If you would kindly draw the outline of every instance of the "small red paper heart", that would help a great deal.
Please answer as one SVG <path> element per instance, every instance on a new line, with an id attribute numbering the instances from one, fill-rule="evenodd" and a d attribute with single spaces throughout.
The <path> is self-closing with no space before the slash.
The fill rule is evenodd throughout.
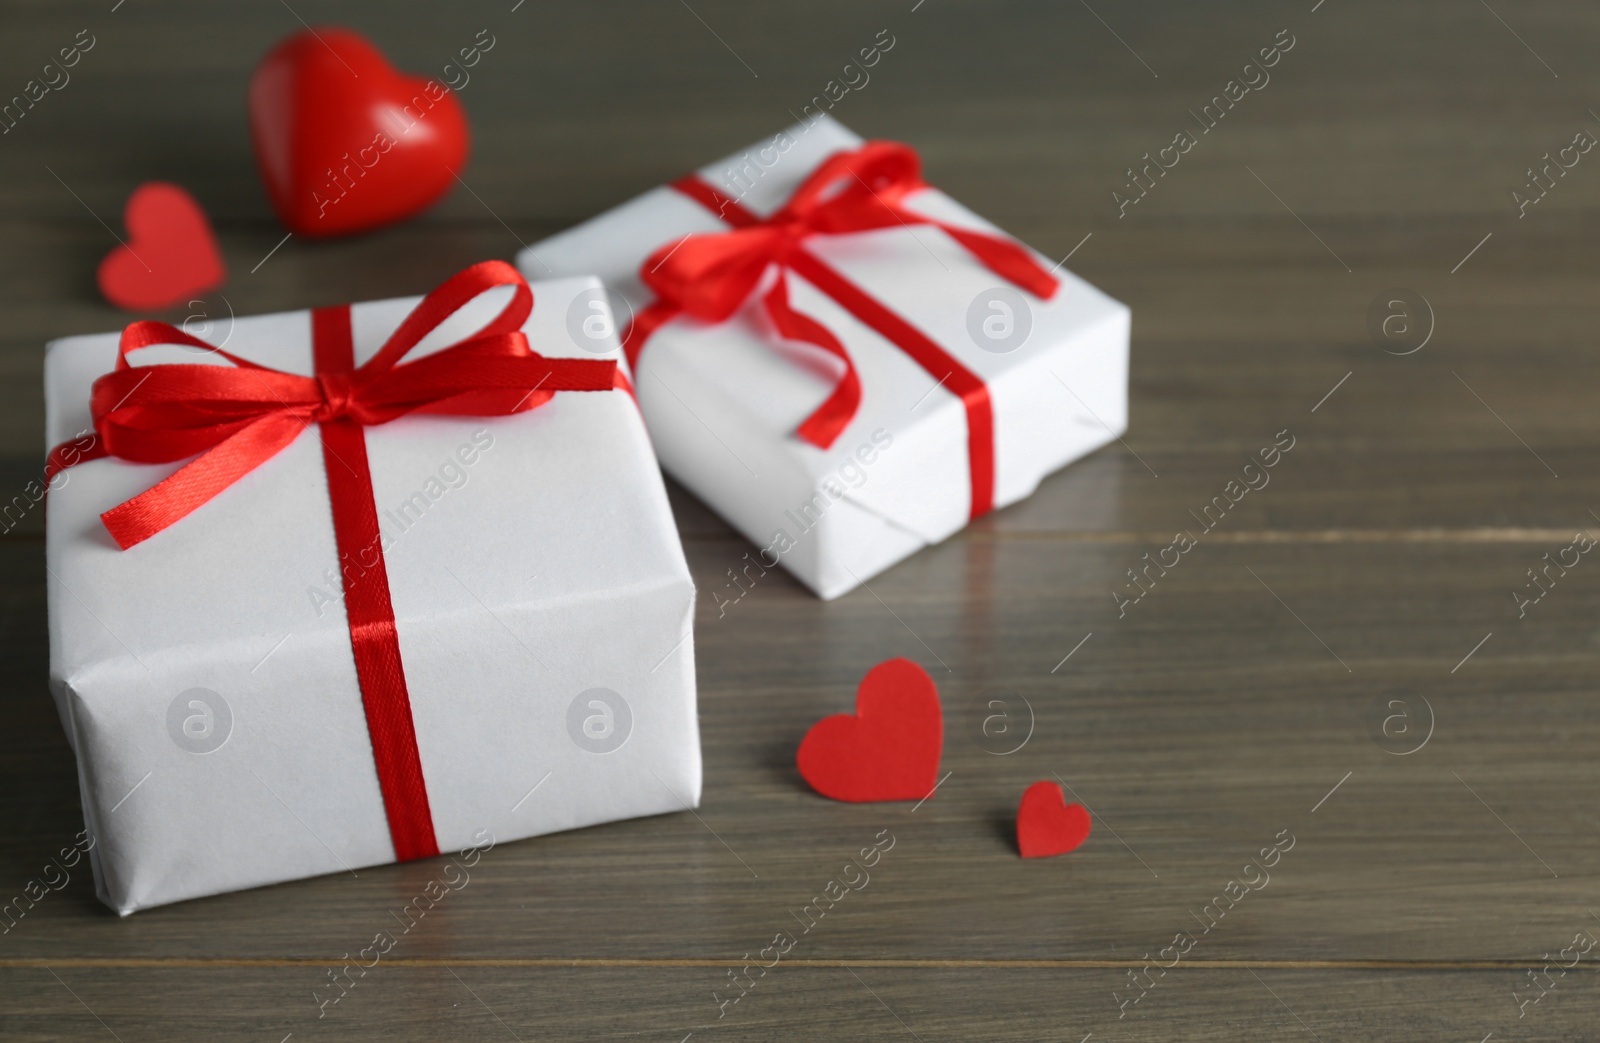
<path id="1" fill-rule="evenodd" d="M 452 185 L 468 154 L 468 133 L 465 115 L 454 93 L 437 79 L 400 75 L 370 40 L 347 29 L 325 27 L 293 33 L 265 56 L 252 75 L 247 99 L 257 164 L 274 209 L 293 232 L 309 236 L 331 236 L 369 230 L 410 216 L 435 203 Z"/>
<path id="2" fill-rule="evenodd" d="M 1043 780 L 1031 784 L 1022 796 L 1017 819 L 1017 839 L 1020 852 L 1023 858 L 1049 857 L 1066 853 L 1078 848 L 1091 833 L 1091 816 L 1082 804 L 1066 804 L 1062 788 L 1055 782 Z"/>
<path id="3" fill-rule="evenodd" d="M 809 730 L 797 752 L 797 766 L 803 778 L 821 795 L 840 801 L 865 802 L 924 799 L 935 785 L 942 744 L 942 715 L 937 689 L 925 670 L 907 659 L 897 658 L 877 665 L 863 678 L 857 691 L 856 715 L 840 714 L 822 719 Z"/>
<path id="4" fill-rule="evenodd" d="M 128 311 L 159 310 L 221 285 L 226 274 L 210 222 L 198 203 L 179 185 L 149 181 L 135 189 L 125 206 L 124 221 L 129 240 L 105 256 L 98 268 L 97 281 L 103 295 L 111 304 Z"/>

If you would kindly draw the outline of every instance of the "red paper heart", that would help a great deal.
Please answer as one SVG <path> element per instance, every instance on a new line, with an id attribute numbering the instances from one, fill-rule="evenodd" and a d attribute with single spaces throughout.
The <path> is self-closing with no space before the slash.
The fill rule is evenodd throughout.
<path id="1" fill-rule="evenodd" d="M 809 730 L 798 750 L 797 765 L 802 776 L 819 794 L 839 801 L 863 802 L 924 799 L 935 785 L 942 744 L 942 715 L 936 687 L 929 676 L 916 664 L 901 657 L 879 664 L 866 674 L 857 690 L 856 715 L 838 714 L 819 721 Z"/>
<path id="2" fill-rule="evenodd" d="M 1078 848 L 1091 833 L 1091 816 L 1082 804 L 1066 804 L 1062 788 L 1055 782 L 1041 780 L 1030 785 L 1022 797 L 1017 816 L 1017 839 L 1020 852 L 1023 858 L 1048 857 L 1066 853 Z"/>
<path id="3" fill-rule="evenodd" d="M 221 285 L 226 273 L 209 220 L 195 199 L 179 185 L 149 181 L 135 189 L 125 206 L 124 221 L 129 240 L 106 255 L 98 267 L 97 281 L 103 295 L 111 304 L 128 311 L 159 310 Z"/>
<path id="4" fill-rule="evenodd" d="M 257 164 L 275 210 L 291 231 L 309 236 L 330 236 L 368 230 L 411 216 L 432 204 L 447 191 L 466 158 L 469 140 L 466 119 L 454 93 L 436 79 L 400 75 L 374 45 L 354 31 L 329 27 L 293 33 L 265 56 L 256 69 L 249 85 L 249 114 Z"/>

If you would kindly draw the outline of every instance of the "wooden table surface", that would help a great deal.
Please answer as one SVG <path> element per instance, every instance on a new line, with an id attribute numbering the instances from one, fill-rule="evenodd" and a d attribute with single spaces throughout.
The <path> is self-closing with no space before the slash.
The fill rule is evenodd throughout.
<path id="1" fill-rule="evenodd" d="M 1600 155 L 1559 149 L 1600 132 L 1600 9 L 1577 0 L 977 3 L 490 2 L 6 3 L 0 42 L 9 96 L 85 28 L 96 42 L 63 83 L 0 137 L 0 500 L 41 473 L 41 345 L 128 321 L 98 298 L 92 277 L 134 184 L 157 177 L 186 184 L 214 217 L 231 280 L 195 311 L 252 313 L 424 291 L 467 262 L 501 256 L 779 128 L 884 29 L 895 44 L 833 111 L 853 130 L 920 148 L 932 181 L 1132 306 L 1131 427 L 1125 439 L 1047 480 L 1036 494 L 826 605 L 777 572 L 719 618 L 710 595 L 749 546 L 679 488 L 674 507 L 701 594 L 696 627 L 706 790 L 700 810 L 500 845 L 323 1018 L 313 994 L 440 870 L 431 861 L 373 869 L 115 917 L 98 903 L 83 867 L 0 937 L 0 1036 L 7 1040 L 897 1040 L 1593 1040 L 1600 1017 L 1600 878 L 1595 758 L 1600 752 L 1600 564 L 1583 557 L 1532 606 L 1528 573 L 1600 526 L 1595 288 Z M 302 20 L 363 30 L 403 68 L 433 75 L 483 28 L 497 41 L 460 91 L 475 133 L 465 184 L 424 217 L 364 238 L 282 244 L 250 160 L 243 92 L 254 61 Z M 48 695 L 42 521 L 32 510 L 0 538 L 0 900 L 20 892 L 82 827 L 73 763 Z M 931 669 L 946 707 L 945 782 L 924 804 L 836 805 L 802 785 L 792 754 L 811 721 L 847 708 L 870 665 L 903 654 Z M 1120 614 L 1111 593 L 1282 431 L 1295 446 L 1140 602 Z M 1011 833 L 1018 794 L 1039 778 L 1059 778 L 1095 815 L 1094 835 L 1070 857 L 1022 861 Z M 804 933 L 795 917 L 880 830 L 895 841 L 868 881 Z M 1120 216 L 1112 192 L 1181 130 L 1198 143 Z M 1002 698 L 1033 730 L 1013 753 L 973 735 L 973 705 Z M 1214 926 L 1200 916 L 1265 846 L 1293 844 Z M 1200 108 L 1244 76 L 1257 81 L 1215 127 L 1201 132 Z M 1429 341 L 1381 324 L 1393 299 L 1433 325 Z M 1519 213 L 1546 154 L 1574 160 Z M 1277 39 L 1294 41 L 1263 77 L 1242 67 Z M 759 951 L 787 929 L 799 943 L 767 971 Z M 1197 942 L 1169 971 L 1161 952 L 1184 930 Z"/>

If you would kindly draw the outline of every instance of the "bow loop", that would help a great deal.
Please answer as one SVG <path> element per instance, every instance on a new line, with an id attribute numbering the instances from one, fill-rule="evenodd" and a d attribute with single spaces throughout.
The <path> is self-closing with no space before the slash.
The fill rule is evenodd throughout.
<path id="1" fill-rule="evenodd" d="M 702 321 L 721 322 L 732 316 L 755 289 L 770 264 L 786 268 L 794 251 L 811 235 L 853 233 L 907 222 L 897 205 L 904 196 L 922 187 L 919 158 L 910 147 L 890 142 L 872 142 L 859 149 L 833 155 L 808 176 L 784 207 L 764 220 L 730 231 L 688 235 L 655 251 L 641 268 L 641 278 L 660 300 Z"/>
<path id="2" fill-rule="evenodd" d="M 817 167 L 798 188 L 786 206 L 774 218 L 780 220 L 793 214 L 809 231 L 825 234 L 841 234 L 891 226 L 903 220 L 899 205 L 904 197 L 925 186 L 920 177 L 920 157 L 907 145 L 876 140 L 852 151 L 835 153 Z"/>
<path id="3" fill-rule="evenodd" d="M 692 234 L 662 248 L 646 262 L 641 272 L 644 283 L 661 299 L 702 321 L 719 322 L 729 318 L 754 290 L 770 263 L 784 263 L 800 232 L 790 227 L 764 226 L 728 232 Z"/>
<path id="4" fill-rule="evenodd" d="M 474 339 L 519 331 L 531 314 L 533 303 L 532 290 L 514 267 L 502 261 L 492 260 L 475 264 L 459 272 L 428 294 L 395 330 L 373 358 L 359 368 L 368 374 L 391 368 L 425 337 L 467 304 L 485 292 L 498 286 L 513 286 L 514 292 L 497 316 L 475 334 Z"/>
<path id="5" fill-rule="evenodd" d="M 243 370 L 228 366 L 174 364 L 120 368 L 96 380 L 91 397 L 91 413 L 106 454 L 141 463 L 163 463 L 195 455 L 219 444 L 267 412 L 312 411 L 321 400 L 314 383 L 300 376 L 256 367 Z"/>

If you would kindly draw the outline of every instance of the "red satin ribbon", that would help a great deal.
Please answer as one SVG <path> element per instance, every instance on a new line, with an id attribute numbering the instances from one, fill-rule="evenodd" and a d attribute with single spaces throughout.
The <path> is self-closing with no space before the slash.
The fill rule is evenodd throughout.
<path id="1" fill-rule="evenodd" d="M 994 434 L 992 402 L 983 380 L 905 320 L 868 295 L 802 245 L 809 236 L 846 234 L 896 226 L 932 225 L 951 237 L 994 273 L 1044 299 L 1052 297 L 1059 282 L 1019 244 L 1005 238 L 945 224 L 904 208 L 904 198 L 925 187 L 916 151 L 902 144 L 877 141 L 832 156 L 808 176 L 784 207 L 764 220 L 692 174 L 671 186 L 733 225 L 733 231 L 691 235 L 657 250 L 641 268 L 641 278 L 657 298 L 639 313 L 623 337 L 624 351 L 635 370 L 644 344 L 662 324 L 683 313 L 708 322 L 726 321 L 745 302 L 771 264 L 778 267 L 777 277 L 763 298 L 763 308 L 782 337 L 812 344 L 843 362 L 843 375 L 827 399 L 795 431 L 804 442 L 828 449 L 859 410 L 862 387 L 852 359 L 835 335 L 815 320 L 794 310 L 789 303 L 787 273 L 792 270 L 907 354 L 928 373 L 962 399 L 967 417 L 971 493 L 969 518 L 989 512 L 994 502 Z"/>
<path id="2" fill-rule="evenodd" d="M 537 408 L 559 391 L 603 391 L 622 386 L 613 361 L 545 358 L 533 352 L 521 330 L 533 306 L 531 290 L 512 266 L 493 260 L 463 270 L 423 299 L 368 362 L 355 367 L 349 305 L 312 311 L 314 377 L 278 371 L 229 354 L 163 322 L 136 321 L 122 332 L 117 369 L 94 382 L 91 401 L 98 440 L 84 450 L 72 441 L 52 449 L 46 474 L 106 454 L 139 463 L 160 463 L 200 455 L 156 486 L 101 515 L 120 547 L 127 549 L 175 523 L 283 449 L 313 423 L 319 426 L 344 585 L 347 621 L 375 762 L 397 861 L 439 854 L 421 764 L 389 588 L 363 428 L 417 413 L 503 417 Z M 516 288 L 502 311 L 475 335 L 418 359 L 402 361 L 423 338 L 480 293 L 505 284 Z M 196 347 L 227 360 L 232 366 L 188 364 L 132 365 L 128 353 L 158 343 Z"/>

